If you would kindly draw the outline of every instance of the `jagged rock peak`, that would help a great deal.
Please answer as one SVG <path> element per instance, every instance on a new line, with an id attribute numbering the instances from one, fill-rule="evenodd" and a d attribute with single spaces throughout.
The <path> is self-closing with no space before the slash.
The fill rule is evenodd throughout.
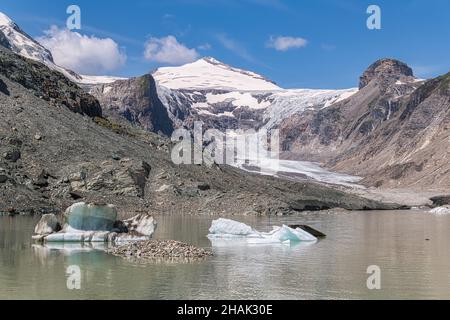
<path id="1" fill-rule="evenodd" d="M 398 60 L 394 59 L 385 58 L 377 61 L 370 66 L 363 74 L 360 78 L 360 82 L 359 87 L 361 89 L 365 87 L 374 79 L 393 79 L 397 80 L 403 77 L 413 77 L 413 70 L 406 64 Z"/>

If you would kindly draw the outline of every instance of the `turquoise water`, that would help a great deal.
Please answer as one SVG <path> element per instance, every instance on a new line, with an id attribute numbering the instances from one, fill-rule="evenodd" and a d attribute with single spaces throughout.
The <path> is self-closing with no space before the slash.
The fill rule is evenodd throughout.
<path id="1" fill-rule="evenodd" d="M 301 244 L 296 246 L 276 245 L 248 245 L 225 242 L 212 244 L 206 237 L 213 217 L 185 216 L 164 216 L 156 217 L 159 224 L 155 237 L 161 239 L 175 239 L 213 250 L 214 256 L 203 261 L 170 263 L 161 261 L 148 264 L 140 264 L 106 254 L 99 248 L 67 247 L 63 250 L 35 245 L 31 239 L 32 231 L 39 218 L 21 217 L 0 217 L 0 299 L 381 299 L 410 299 L 414 298 L 435 299 L 450 299 L 450 231 L 450 216 L 437 216 L 418 211 L 402 211 L 398 212 L 360 212 L 332 214 L 317 214 L 274 218 L 232 217 L 237 220 L 247 223 L 262 231 L 270 230 L 271 226 L 286 223 L 308 224 L 326 233 L 329 237 L 314 244 Z M 381 268 L 381 290 L 368 290 L 366 283 L 368 277 L 367 268 L 375 264 Z M 70 290 L 67 285 L 68 277 L 67 271 L 70 266 L 78 266 L 80 271 L 80 290 Z"/>

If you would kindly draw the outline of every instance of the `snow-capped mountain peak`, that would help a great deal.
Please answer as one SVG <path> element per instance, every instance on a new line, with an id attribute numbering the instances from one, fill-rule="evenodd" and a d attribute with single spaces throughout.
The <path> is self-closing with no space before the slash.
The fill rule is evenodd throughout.
<path id="1" fill-rule="evenodd" d="M 7 16 L 1 12 L 0 13 L 0 26 L 12 26 L 14 24 L 12 20 Z"/>
<path id="2" fill-rule="evenodd" d="M 247 71 L 232 67 L 212 57 L 204 57 L 194 62 L 177 67 L 163 67 L 156 70 L 153 75 L 159 85 L 172 89 L 218 89 L 234 91 L 267 91 L 282 90 L 276 84 L 260 75 L 253 72 Z"/>
<path id="3" fill-rule="evenodd" d="M 104 76 L 88 76 L 80 75 L 55 64 L 51 52 L 26 33 L 10 18 L 0 11 L 0 45 L 1 45 L 22 56 L 45 64 L 52 69 L 62 73 L 72 81 L 85 86 L 110 83 L 124 78 Z"/>
<path id="4" fill-rule="evenodd" d="M 53 58 L 51 52 L 45 48 L 36 41 L 22 30 L 14 21 L 4 14 L 0 12 L 0 31 L 3 35 L 3 40 L 1 44 L 7 47 L 14 52 L 32 60 L 38 61 L 46 63 L 53 63 Z"/>

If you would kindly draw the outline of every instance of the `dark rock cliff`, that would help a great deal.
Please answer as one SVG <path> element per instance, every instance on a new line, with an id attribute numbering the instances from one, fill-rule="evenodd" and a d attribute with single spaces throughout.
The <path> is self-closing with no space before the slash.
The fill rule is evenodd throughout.
<path id="1" fill-rule="evenodd" d="M 90 93 L 97 98 L 105 111 L 107 110 L 118 114 L 122 116 L 132 123 L 140 126 L 149 131 L 166 135 L 170 135 L 173 131 L 173 125 L 171 120 L 165 107 L 160 100 L 157 93 L 155 81 L 151 75 L 149 74 L 140 77 L 124 80 L 120 80 L 110 84 L 95 86 L 90 89 Z"/>
<path id="2" fill-rule="evenodd" d="M 0 46 L 0 74 L 28 89 L 33 91 L 35 95 L 47 101 L 51 104 L 64 106 L 74 112 L 87 115 L 91 117 L 102 117 L 102 110 L 98 101 L 75 84 L 69 80 L 62 74 L 49 68 L 41 63 L 24 58 L 15 54 L 8 49 Z"/>

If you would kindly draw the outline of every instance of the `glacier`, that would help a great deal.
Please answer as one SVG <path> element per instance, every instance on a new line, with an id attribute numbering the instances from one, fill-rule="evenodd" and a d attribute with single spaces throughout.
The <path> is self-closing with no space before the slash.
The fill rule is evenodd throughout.
<path id="1" fill-rule="evenodd" d="M 273 227 L 273 230 L 269 232 L 260 232 L 243 223 L 228 219 L 220 218 L 221 219 L 214 220 L 209 231 L 208 237 L 214 244 L 214 240 L 220 239 L 233 240 L 238 240 L 236 241 L 244 240 L 249 244 L 287 244 L 299 242 L 313 242 L 317 241 L 317 238 L 305 231 L 299 228 L 293 229 L 285 225 Z"/>

